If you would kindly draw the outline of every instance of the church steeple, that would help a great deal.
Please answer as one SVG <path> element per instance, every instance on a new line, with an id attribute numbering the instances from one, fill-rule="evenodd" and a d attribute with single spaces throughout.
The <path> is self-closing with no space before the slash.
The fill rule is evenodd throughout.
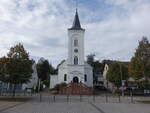
<path id="1" fill-rule="evenodd" d="M 73 24 L 71 28 L 68 30 L 83 30 L 81 26 L 78 14 L 78 10 L 76 8 L 76 11 L 74 19 Z"/>

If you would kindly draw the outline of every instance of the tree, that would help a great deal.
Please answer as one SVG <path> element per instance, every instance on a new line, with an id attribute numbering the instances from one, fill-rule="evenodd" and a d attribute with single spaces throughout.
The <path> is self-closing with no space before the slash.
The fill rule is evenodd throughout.
<path id="1" fill-rule="evenodd" d="M 8 58 L 18 59 L 25 60 L 29 60 L 29 53 L 26 51 L 21 43 L 20 43 L 16 45 L 15 46 L 10 48 L 10 50 L 7 54 Z"/>
<path id="2" fill-rule="evenodd" d="M 142 79 L 140 78 L 145 78 L 147 80 L 149 77 L 150 79 L 150 44 L 147 38 L 145 37 L 143 37 L 141 41 L 139 43 L 138 48 L 137 48 L 135 53 L 131 60 L 130 64 L 129 65 L 129 72 L 130 76 L 137 80 Z"/>
<path id="3" fill-rule="evenodd" d="M 94 60 L 95 62 L 95 54 L 91 54 L 87 56 L 87 63 L 91 65 L 92 67 Z"/>
<path id="4" fill-rule="evenodd" d="M 33 73 L 32 66 L 32 60 L 29 59 L 29 53 L 27 53 L 22 44 L 18 43 L 20 44 L 13 46 L 15 47 L 11 47 L 9 52 L 8 53 L 6 59 L 5 57 L 1 59 L 1 61 L 1 63 L 0 63 L 2 67 L 0 78 L 1 81 L 9 83 L 14 85 L 13 94 L 15 96 L 16 85 L 19 84 L 21 84 L 29 82 L 31 77 L 32 77 L 32 71 Z M 2 62 L 2 61 L 6 61 L 4 62 Z"/>
<path id="5" fill-rule="evenodd" d="M 50 74 L 55 74 L 55 70 L 51 64 L 49 64 L 48 60 L 46 60 L 43 58 L 42 58 L 38 61 L 37 68 L 38 76 L 43 83 L 44 81 L 44 83 L 48 88 L 49 86 Z"/>
<path id="6" fill-rule="evenodd" d="M 7 79 L 5 75 L 5 68 L 6 64 L 9 60 L 9 59 L 5 57 L 1 57 L 3 58 L 0 58 L 0 81 L 7 82 Z"/>
<path id="7" fill-rule="evenodd" d="M 91 65 L 93 69 L 93 81 L 94 83 L 98 81 L 98 75 L 100 75 L 102 73 L 103 69 L 103 64 L 101 63 L 97 60 L 95 62 L 95 54 L 91 54 L 87 56 L 87 63 Z"/>
<path id="8" fill-rule="evenodd" d="M 109 69 L 106 76 L 106 79 L 111 82 L 114 83 L 115 86 L 120 87 L 121 85 L 121 80 L 127 80 L 128 76 L 128 65 L 123 63 L 124 62 L 113 62 L 113 63 L 109 65 Z"/>

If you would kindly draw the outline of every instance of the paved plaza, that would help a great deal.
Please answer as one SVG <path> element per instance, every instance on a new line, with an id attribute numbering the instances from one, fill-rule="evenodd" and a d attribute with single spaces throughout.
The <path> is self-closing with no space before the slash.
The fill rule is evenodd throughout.
<path id="1" fill-rule="evenodd" d="M 16 102 L 0 102 L 0 112 L 1 113 L 1 111 L 8 110 L 6 109 L 11 108 L 16 106 L 22 103 Z"/>
<path id="2" fill-rule="evenodd" d="M 69 97 L 69 99 L 68 100 L 66 96 L 55 96 L 57 97 L 50 96 L 52 97 L 47 96 L 43 96 L 41 100 L 40 101 L 39 97 L 33 97 L 35 98 L 31 101 L 24 103 L 19 103 L 21 104 L 16 103 L 12 103 L 13 105 L 13 107 L 9 106 L 11 107 L 8 106 L 8 108 L 2 111 L 0 111 L 0 113 L 150 113 L 150 105 L 148 104 L 142 104 L 137 102 L 131 103 L 131 102 L 121 98 L 122 103 L 118 101 L 118 98 L 109 98 L 107 103 L 105 99 L 105 97 L 96 97 L 95 99 L 91 96 L 85 96 L 81 98 L 79 97 L 81 96 L 75 96 Z M 5 105 L 4 104 L 4 103 L 2 101 L 0 104 L 0 107 Z M 6 106 L 7 103 L 5 103 Z M 3 103 L 3 105 L 1 104 Z"/>

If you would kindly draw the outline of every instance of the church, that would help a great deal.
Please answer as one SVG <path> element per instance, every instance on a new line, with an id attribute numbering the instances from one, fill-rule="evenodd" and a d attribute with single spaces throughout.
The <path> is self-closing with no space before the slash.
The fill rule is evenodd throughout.
<path id="1" fill-rule="evenodd" d="M 93 70 L 91 66 L 86 62 L 83 60 L 85 59 L 84 52 L 84 39 L 85 29 L 82 28 L 80 22 L 79 17 L 77 9 L 76 11 L 72 27 L 68 29 L 68 58 L 60 63 L 58 67 L 58 75 L 51 75 L 50 80 L 50 88 L 54 88 L 55 85 L 61 83 L 65 82 L 65 83 L 69 84 L 70 83 L 82 83 L 86 85 L 88 87 L 93 87 Z"/>

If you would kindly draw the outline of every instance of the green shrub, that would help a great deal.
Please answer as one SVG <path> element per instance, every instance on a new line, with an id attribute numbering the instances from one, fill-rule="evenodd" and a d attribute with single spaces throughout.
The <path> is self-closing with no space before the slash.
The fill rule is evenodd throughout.
<path id="1" fill-rule="evenodd" d="M 139 83 L 139 88 L 143 90 L 144 89 L 150 89 L 150 83 L 147 81 L 143 81 Z"/>
<path id="2" fill-rule="evenodd" d="M 57 90 L 58 91 L 62 88 L 67 86 L 67 84 L 63 82 L 59 84 L 56 84 L 54 88 L 53 89 L 53 90 Z"/>

